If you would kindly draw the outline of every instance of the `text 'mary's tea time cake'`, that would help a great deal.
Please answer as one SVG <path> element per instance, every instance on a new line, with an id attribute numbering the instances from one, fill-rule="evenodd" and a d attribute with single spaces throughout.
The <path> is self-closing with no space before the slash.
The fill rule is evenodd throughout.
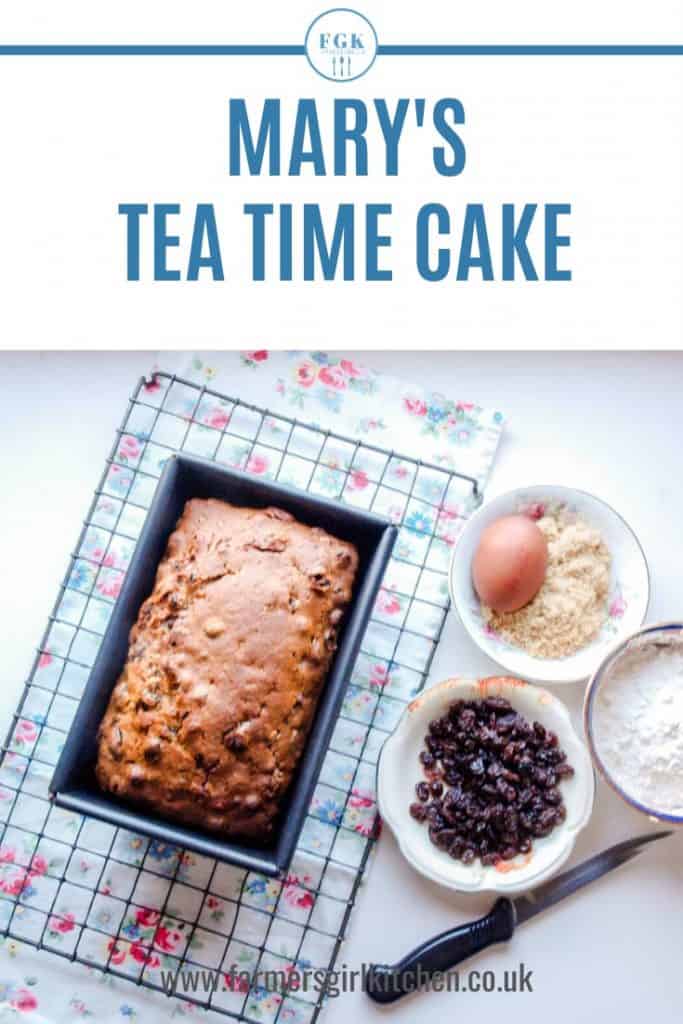
<path id="1" fill-rule="evenodd" d="M 282 510 L 241 508 L 213 499 L 188 500 L 160 564 L 152 593 L 142 606 L 131 633 L 128 656 L 99 729 L 96 773 L 101 788 L 146 806 L 159 815 L 251 840 L 267 840 L 299 759 L 337 643 L 337 633 L 352 592 L 358 559 L 355 547 L 318 528 L 304 525 Z"/>

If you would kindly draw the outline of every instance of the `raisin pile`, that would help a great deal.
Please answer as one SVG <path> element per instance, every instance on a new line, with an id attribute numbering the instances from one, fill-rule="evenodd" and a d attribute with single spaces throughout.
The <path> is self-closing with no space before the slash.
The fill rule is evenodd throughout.
<path id="1" fill-rule="evenodd" d="M 558 786 L 562 779 L 574 774 L 556 735 L 538 722 L 530 723 L 503 697 L 492 696 L 481 700 L 456 701 L 442 717 L 431 722 L 420 757 L 425 778 L 416 785 L 417 801 L 411 804 L 410 813 L 414 819 L 427 825 L 432 842 L 455 859 L 469 865 L 478 857 L 485 866 L 530 852 L 533 838 L 546 836 L 566 818 L 566 808 Z"/>

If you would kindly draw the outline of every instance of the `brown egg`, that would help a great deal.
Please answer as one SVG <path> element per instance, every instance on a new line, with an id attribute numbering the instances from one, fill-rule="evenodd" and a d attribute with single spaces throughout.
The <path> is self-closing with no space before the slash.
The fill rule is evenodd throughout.
<path id="1" fill-rule="evenodd" d="M 483 604 L 498 612 L 511 612 L 519 609 L 531 601 L 538 592 L 545 578 L 548 554 L 546 539 L 536 523 L 527 516 L 519 514 L 502 517 L 488 525 L 482 533 L 472 563 L 472 578 L 475 589 Z"/>

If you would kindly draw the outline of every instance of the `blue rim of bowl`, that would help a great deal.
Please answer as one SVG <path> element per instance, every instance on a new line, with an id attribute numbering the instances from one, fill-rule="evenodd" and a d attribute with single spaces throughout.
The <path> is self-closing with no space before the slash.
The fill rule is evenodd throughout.
<path id="1" fill-rule="evenodd" d="M 683 622 L 667 621 L 642 627 L 617 643 L 608 653 L 589 680 L 584 698 L 583 715 L 584 731 L 589 752 L 600 775 L 615 793 L 627 804 L 636 810 L 659 822 L 676 825 L 683 825 L 683 815 L 674 815 L 663 813 L 648 807 L 626 793 L 616 781 L 604 764 L 598 753 L 594 739 L 593 724 L 593 713 L 594 701 L 605 673 L 610 669 L 635 639 L 658 633 L 677 632 L 683 634 Z"/>
<path id="2" fill-rule="evenodd" d="M 516 495 L 522 495 L 525 491 L 538 489 L 551 488 L 585 496 L 601 504 L 612 512 L 632 537 L 642 557 L 647 581 L 647 590 L 645 606 L 639 629 L 623 638 L 623 642 L 628 642 L 641 631 L 648 614 L 652 593 L 652 578 L 649 564 L 644 548 L 635 531 L 624 517 L 608 502 L 593 493 L 580 488 L 571 487 L 567 485 L 547 483 L 548 484 L 529 484 L 508 490 L 482 503 L 468 520 L 465 529 L 472 527 L 480 514 L 493 502 Z M 449 598 L 461 624 L 470 638 L 482 652 L 508 671 L 514 671 L 492 653 L 481 646 L 478 637 L 465 622 L 461 614 L 453 585 L 453 568 L 458 547 L 457 543 L 449 560 L 448 577 Z M 548 685 L 548 680 L 528 675 L 529 679 L 541 685 Z M 587 678 L 591 681 L 602 666 L 602 661 L 593 677 L 589 676 L 571 680 L 572 684 L 581 682 Z M 565 659 L 550 659 L 561 663 Z M 549 685 L 556 685 L 551 681 Z M 541 662 L 545 659 L 537 659 Z"/>

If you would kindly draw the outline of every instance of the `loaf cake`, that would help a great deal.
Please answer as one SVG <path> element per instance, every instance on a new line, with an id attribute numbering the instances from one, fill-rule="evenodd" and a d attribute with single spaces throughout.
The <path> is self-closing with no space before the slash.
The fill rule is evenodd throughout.
<path id="1" fill-rule="evenodd" d="M 142 606 L 131 632 L 127 659 L 98 732 L 97 780 L 103 789 L 142 805 L 162 816 L 255 841 L 266 841 L 273 832 L 276 817 L 300 756 L 336 645 L 339 626 L 351 596 L 358 560 L 355 547 L 316 527 L 305 526 L 283 510 L 240 508 L 216 499 L 188 500 L 158 569 L 153 591 Z"/>

